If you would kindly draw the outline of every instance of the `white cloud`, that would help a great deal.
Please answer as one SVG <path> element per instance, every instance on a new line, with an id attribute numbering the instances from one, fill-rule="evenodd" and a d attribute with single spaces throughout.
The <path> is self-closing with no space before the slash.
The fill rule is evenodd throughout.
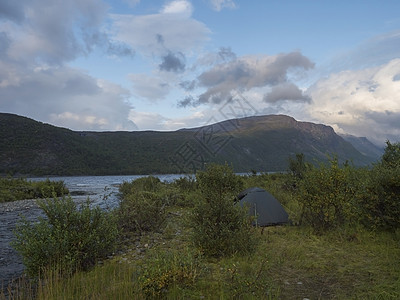
<path id="1" fill-rule="evenodd" d="M 224 8 L 228 8 L 232 9 L 236 8 L 236 5 L 233 0 L 210 0 L 210 2 L 214 10 L 219 11 L 220 11 Z"/>
<path id="2" fill-rule="evenodd" d="M 175 1 L 166 5 L 160 13 L 147 15 L 122 15 L 114 14 L 110 16 L 113 21 L 112 28 L 115 38 L 121 42 L 125 42 L 146 56 L 157 55 L 165 55 L 166 49 L 173 52 L 177 52 L 188 53 L 201 46 L 207 41 L 211 32 L 209 28 L 204 24 L 192 18 L 191 15 L 192 9 L 190 3 L 186 1 Z"/>
<path id="3" fill-rule="evenodd" d="M 158 113 L 144 112 L 142 111 L 132 110 L 130 114 L 130 119 L 138 126 L 139 130 L 146 130 L 169 131 L 173 131 L 178 130 L 184 128 L 189 128 L 198 127 L 210 124 L 206 122 L 208 122 L 211 116 L 219 114 L 217 110 L 208 109 L 204 110 L 197 109 L 191 111 L 189 115 L 182 117 L 167 117 L 162 115 Z M 222 121 L 222 119 L 218 119 L 218 121 Z"/>
<path id="4" fill-rule="evenodd" d="M 185 17 L 189 17 L 192 15 L 193 9 L 192 5 L 189 1 L 183 0 L 176 0 L 166 4 L 161 11 L 161 13 L 166 14 L 173 14 L 182 15 Z"/>
<path id="5" fill-rule="evenodd" d="M 102 47 L 107 53 L 115 51 L 120 55 L 124 54 L 131 55 L 132 50 L 121 44 L 115 44 L 106 33 L 100 29 L 107 16 L 107 6 L 102 2 L 94 0 L 72 0 L 68 1 L 58 0 L 49 1 L 45 0 L 36 0 L 26 1 L 17 1 L 2 13 L 4 19 L 0 19 L 0 31 L 8 35 L 9 41 L 6 53 L 9 59 L 29 64 L 33 61 L 51 64 L 61 64 L 74 59 L 80 55 L 89 53 L 95 47 Z"/>
<path id="6" fill-rule="evenodd" d="M 128 120 L 128 116 L 131 106 L 128 102 L 129 92 L 119 86 L 103 80 L 96 79 L 78 70 L 66 67 L 38 68 L 34 71 L 22 68 L 15 70 L 16 74 L 1 82 L 0 87 L 0 111 L 9 112 L 31 117 L 37 120 L 76 130 L 132 130 L 136 128 L 135 124 Z"/>
<path id="7" fill-rule="evenodd" d="M 150 76 L 146 74 L 130 74 L 128 76 L 132 83 L 135 95 L 143 98 L 150 101 L 156 101 L 162 99 L 166 97 L 170 91 L 170 87 L 169 82 L 158 76 L 154 75 L 155 76 Z"/>
<path id="8" fill-rule="evenodd" d="M 308 93 L 313 99 L 313 104 L 309 106 L 308 113 L 313 120 L 326 124 L 331 125 L 338 131 L 353 134 L 359 136 L 365 136 L 377 143 L 382 144 L 386 139 L 393 140 L 399 140 L 400 132 L 400 101 L 397 95 L 400 95 L 400 81 L 396 80 L 397 74 L 400 74 L 400 59 L 394 59 L 387 63 L 379 66 L 360 70 L 350 70 L 332 74 L 328 78 L 319 80 L 318 82 L 309 88 Z"/>

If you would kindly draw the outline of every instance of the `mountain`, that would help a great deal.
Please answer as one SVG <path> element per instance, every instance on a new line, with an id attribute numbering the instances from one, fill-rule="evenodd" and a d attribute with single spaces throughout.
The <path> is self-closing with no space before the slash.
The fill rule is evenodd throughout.
<path id="1" fill-rule="evenodd" d="M 299 122 L 291 117 L 280 115 L 258 116 L 229 120 L 201 127 L 167 132 L 147 131 L 121 132 L 106 132 L 74 131 L 38 122 L 28 118 L 10 114 L 0 113 L 0 173 L 7 174 L 51 175 L 98 175 L 176 173 L 191 172 L 203 168 L 205 164 L 211 162 L 232 164 L 236 172 L 263 171 L 283 171 L 287 169 L 288 158 L 302 152 L 309 162 L 325 161 L 328 155 L 337 155 L 340 161 L 350 160 L 356 165 L 366 165 L 378 159 L 362 153 L 351 144 L 336 134 L 331 127 L 307 122 Z"/>
<path id="2" fill-rule="evenodd" d="M 378 159 L 382 156 L 384 152 L 384 148 L 379 147 L 371 142 L 365 137 L 357 137 L 352 135 L 346 134 L 342 134 L 344 135 L 341 135 L 344 139 L 352 144 L 358 151 L 364 155 L 372 158 L 373 159 Z"/>

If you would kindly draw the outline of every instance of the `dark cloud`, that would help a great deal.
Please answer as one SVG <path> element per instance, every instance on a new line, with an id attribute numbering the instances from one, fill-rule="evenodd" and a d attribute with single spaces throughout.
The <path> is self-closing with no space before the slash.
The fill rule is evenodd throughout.
<path id="1" fill-rule="evenodd" d="M 279 101 L 283 101 L 285 100 L 292 101 L 296 101 L 311 102 L 311 98 L 303 93 L 295 84 L 291 83 L 286 83 L 284 84 L 279 85 L 272 87 L 272 88 L 270 92 L 264 96 L 264 101 L 270 103 L 275 103 Z"/>
<path id="2" fill-rule="evenodd" d="M 177 107 L 182 107 L 184 108 L 190 106 L 195 107 L 199 104 L 198 102 L 193 96 L 189 95 L 190 96 L 186 96 L 183 100 L 178 101 Z"/>
<path id="3" fill-rule="evenodd" d="M 18 22 L 22 21 L 24 18 L 24 13 L 22 8 L 21 3 L 25 1 L 21 0 L 17 1 L 15 0 L 1 0 L 0 3 L 0 18 L 10 19 L 10 20 Z"/>
<path id="4" fill-rule="evenodd" d="M 5 32 L 0 32 L 0 58 L 4 56 L 4 57 L 6 56 L 6 52 L 9 47 L 11 41 L 8 36 Z"/>
<path id="5" fill-rule="evenodd" d="M 280 54 L 276 56 L 264 56 L 258 57 L 254 56 L 248 57 L 243 57 L 224 63 L 219 64 L 204 72 L 197 78 L 198 82 L 198 86 L 205 87 L 206 91 L 199 96 L 199 103 L 220 103 L 228 99 L 233 91 L 246 91 L 254 88 L 273 87 L 289 83 L 287 73 L 293 69 L 300 69 L 307 70 L 315 66 L 309 59 L 298 52 L 293 52 L 286 54 Z M 290 96 L 290 100 L 298 99 L 301 94 L 297 87 L 293 85 L 288 85 L 289 89 L 286 96 Z M 275 91 L 275 95 L 271 95 L 272 99 L 277 98 L 278 94 L 283 95 L 279 88 Z M 309 101 L 303 94 L 300 99 Z"/>
<path id="6" fill-rule="evenodd" d="M 156 34 L 156 40 L 158 44 L 163 45 L 164 45 L 164 38 L 162 34 Z"/>
<path id="7" fill-rule="evenodd" d="M 181 72 L 185 70 L 185 57 L 183 53 L 179 52 L 176 53 L 168 52 L 168 54 L 162 57 L 162 62 L 159 66 L 160 71 L 175 72 Z"/>
<path id="8" fill-rule="evenodd" d="M 394 128 L 398 128 L 399 124 L 400 116 L 400 112 L 396 111 L 393 111 L 387 110 L 383 112 L 373 111 L 366 111 L 365 114 L 366 118 L 372 120 L 377 123 L 381 125 L 379 126 L 388 129 Z"/>
<path id="9" fill-rule="evenodd" d="M 179 86 L 183 88 L 186 91 L 193 91 L 195 89 L 196 85 L 196 81 L 194 80 L 186 80 L 188 81 L 184 81 L 179 84 Z"/>

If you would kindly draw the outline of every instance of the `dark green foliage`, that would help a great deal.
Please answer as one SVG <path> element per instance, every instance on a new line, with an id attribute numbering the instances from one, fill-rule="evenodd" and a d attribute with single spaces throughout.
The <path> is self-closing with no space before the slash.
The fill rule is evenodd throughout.
<path id="1" fill-rule="evenodd" d="M 381 162 L 375 165 L 371 170 L 368 178 L 365 183 L 365 189 L 361 191 L 359 197 L 360 204 L 363 210 L 363 223 L 370 228 L 380 228 L 394 230 L 400 227 L 400 143 L 391 144 L 388 140 Z"/>
<path id="2" fill-rule="evenodd" d="M 152 192 L 156 192 L 161 188 L 162 184 L 159 178 L 152 176 L 145 176 L 147 177 L 142 177 L 134 180 L 131 182 L 123 182 L 121 186 L 119 188 L 122 198 L 130 194 L 141 191 Z"/>
<path id="3" fill-rule="evenodd" d="M 186 176 L 176 179 L 172 184 L 172 185 L 177 187 L 178 188 L 180 192 L 188 192 L 195 191 L 197 188 L 197 184 L 195 178 L 191 177 L 192 176 L 187 177 Z"/>
<path id="4" fill-rule="evenodd" d="M 165 219 L 165 204 L 163 204 L 162 199 L 158 194 L 153 192 L 139 191 L 126 196 L 121 200 L 119 209 L 118 210 L 119 227 L 125 232 L 137 232 L 141 233 L 147 231 L 151 231 L 159 229 Z"/>
<path id="5" fill-rule="evenodd" d="M 163 183 L 156 177 L 149 176 L 137 179 L 129 183 L 125 182 L 120 186 L 121 198 L 120 205 L 117 212 L 119 225 L 123 232 L 137 232 L 141 233 L 147 231 L 151 231 L 159 229 L 165 218 L 165 214 L 166 202 L 163 196 Z"/>
<path id="6" fill-rule="evenodd" d="M 303 153 L 299 153 L 297 154 L 296 155 L 296 159 L 292 158 L 289 158 L 289 169 L 293 177 L 297 179 L 301 179 L 304 177 L 304 173 L 311 167 L 305 160 L 305 157 Z"/>
<path id="7" fill-rule="evenodd" d="M 381 160 L 381 163 L 383 167 L 394 169 L 400 168 L 400 142 L 392 144 L 390 141 L 387 141 L 385 150 Z"/>
<path id="8" fill-rule="evenodd" d="M 55 269 L 65 275 L 71 274 L 78 270 L 85 270 L 94 265 L 97 260 L 105 257 L 110 254 L 114 250 L 118 235 L 116 223 L 110 213 L 103 211 L 98 207 L 91 208 L 89 200 L 83 204 L 78 208 L 70 197 L 58 198 L 56 197 L 52 200 L 46 200 L 38 201 L 38 204 L 45 214 L 45 218 L 39 218 L 39 222 L 31 223 L 24 219 L 18 223 L 15 232 L 16 239 L 13 243 L 14 248 L 21 254 L 25 266 L 29 275 L 35 277 L 39 276 L 50 269 Z"/>
<path id="9" fill-rule="evenodd" d="M 358 190 L 354 167 L 348 165 L 340 166 L 338 162 L 337 158 L 332 158 L 329 165 L 322 165 L 318 168 L 311 169 L 304 173 L 304 177 L 299 183 L 298 200 L 302 207 L 302 222 L 311 225 L 317 231 L 321 231 L 334 228 L 343 225 L 347 222 L 352 220 L 353 211 L 355 207 L 354 202 L 355 197 Z"/>
<path id="10" fill-rule="evenodd" d="M 246 209 L 234 204 L 235 196 L 242 190 L 243 186 L 242 180 L 239 176 L 234 174 L 232 169 L 226 165 L 209 165 L 206 171 L 200 172 L 196 175 L 198 184 L 202 197 L 195 207 L 192 216 L 193 238 L 194 243 L 205 255 L 218 257 L 237 253 L 247 253 L 253 251 L 255 247 L 255 239 L 252 225 Z"/>
<path id="11" fill-rule="evenodd" d="M 43 181 L 29 181 L 24 178 L 17 178 L 7 177 L 5 178 L 0 178 L 0 202 L 6 202 L 18 200 L 29 199 L 44 198 L 51 197 L 55 194 L 57 197 L 62 196 L 68 194 L 68 190 L 65 186 L 64 181 L 51 181 L 47 179 Z"/>

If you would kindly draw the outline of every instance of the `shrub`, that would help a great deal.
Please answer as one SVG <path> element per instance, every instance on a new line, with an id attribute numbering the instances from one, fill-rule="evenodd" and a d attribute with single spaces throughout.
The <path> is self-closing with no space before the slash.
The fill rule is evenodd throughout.
<path id="1" fill-rule="evenodd" d="M 141 191 L 152 192 L 156 192 L 161 188 L 162 184 L 159 178 L 151 176 L 145 176 L 147 177 L 142 177 L 134 180 L 130 182 L 123 182 L 120 187 L 119 190 L 122 195 L 122 198 L 130 194 Z"/>
<path id="2" fill-rule="evenodd" d="M 286 182 L 285 184 L 286 188 L 295 190 L 297 187 L 299 183 L 304 177 L 305 173 L 312 168 L 311 164 L 305 161 L 305 157 L 303 153 L 298 153 L 295 158 L 290 157 L 289 160 L 289 170 Z"/>
<path id="3" fill-rule="evenodd" d="M 15 231 L 16 240 L 11 244 L 21 255 L 28 274 L 34 277 L 38 276 L 50 268 L 57 268 L 61 272 L 68 275 L 78 270 L 85 270 L 92 266 L 97 260 L 105 257 L 113 251 L 115 246 L 118 234 L 116 223 L 110 213 L 103 211 L 98 207 L 91 208 L 89 200 L 82 204 L 79 209 L 70 196 L 51 200 L 46 200 L 38 201 L 39 207 L 44 211 L 45 217 L 40 219 L 35 223 L 31 223 L 24 219 L 17 224 Z"/>
<path id="4" fill-rule="evenodd" d="M 125 232 L 137 232 L 141 233 L 147 231 L 152 231 L 158 229 L 164 221 L 166 215 L 165 208 L 165 204 L 163 204 L 162 198 L 157 193 L 145 191 L 138 191 L 125 195 L 121 200 L 117 215 L 120 228 Z"/>
<path id="5" fill-rule="evenodd" d="M 388 140 L 381 162 L 375 165 L 371 170 L 366 186 L 359 196 L 360 205 L 363 213 L 363 223 L 368 227 L 377 229 L 378 228 L 391 230 L 395 230 L 400 227 L 400 147 L 400 143 L 391 144 Z"/>
<path id="6" fill-rule="evenodd" d="M 354 215 L 355 204 L 354 202 L 355 196 L 358 190 L 358 183 L 355 168 L 347 164 L 341 167 L 339 166 L 337 158 L 332 158 L 329 165 L 322 165 L 318 168 L 310 169 L 303 174 L 303 179 L 299 182 L 298 200 L 302 208 L 301 222 L 311 225 L 317 231 L 325 230 L 337 227 L 342 225 Z"/>
<path id="7" fill-rule="evenodd" d="M 32 182 L 34 189 L 34 198 L 47 198 L 52 197 L 54 194 L 58 197 L 68 194 L 68 190 L 65 185 L 63 181 L 50 181 L 48 178 L 44 181 Z"/>
<path id="8" fill-rule="evenodd" d="M 232 169 L 226 165 L 225 166 L 215 165 L 209 165 L 205 171 L 197 173 L 197 181 L 202 197 L 195 207 L 192 216 L 193 238 L 194 242 L 200 249 L 204 253 L 209 256 L 223 256 L 232 254 L 237 252 L 242 253 L 251 252 L 255 247 L 255 239 L 252 225 L 246 209 L 234 204 L 234 200 L 239 191 L 244 187 L 240 176 L 234 174 Z"/>
<path id="9" fill-rule="evenodd" d="M 0 178 L 0 202 L 6 202 L 26 199 L 30 199 L 51 197 L 55 194 L 57 196 L 62 196 L 68 194 L 68 190 L 65 186 L 64 181 L 51 181 L 48 179 L 44 181 L 36 181 L 38 182 L 29 181 L 24 178 L 16 178 L 9 177 L 5 178 Z"/>
<path id="10" fill-rule="evenodd" d="M 177 187 L 181 192 L 191 192 L 196 190 L 197 186 L 195 178 L 193 178 L 190 176 L 188 177 L 181 177 L 173 181 L 172 185 Z"/>

